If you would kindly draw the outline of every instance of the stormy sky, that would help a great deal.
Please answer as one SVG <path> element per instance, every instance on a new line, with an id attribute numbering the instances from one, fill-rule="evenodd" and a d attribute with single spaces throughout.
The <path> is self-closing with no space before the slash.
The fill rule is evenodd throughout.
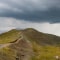
<path id="1" fill-rule="evenodd" d="M 11 30 L 12 29 L 18 28 L 22 29 L 25 28 L 34 28 L 38 30 L 39 31 L 46 33 L 54 34 L 60 36 L 60 0 L 0 0 L 0 33 Z"/>

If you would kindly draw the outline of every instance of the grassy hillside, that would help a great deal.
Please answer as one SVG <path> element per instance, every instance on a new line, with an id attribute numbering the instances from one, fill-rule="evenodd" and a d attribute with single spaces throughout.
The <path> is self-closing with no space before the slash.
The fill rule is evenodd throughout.
<path id="1" fill-rule="evenodd" d="M 0 35 L 0 44 L 7 43 L 14 41 L 20 36 L 20 31 L 18 30 L 13 29 L 13 30 L 7 32 Z"/>
<path id="2" fill-rule="evenodd" d="M 34 55 L 32 58 L 32 60 L 56 60 L 55 56 L 59 56 L 60 59 L 60 37 L 53 35 L 49 34 L 45 34 L 41 32 L 39 32 L 33 29 L 29 28 L 27 30 L 26 28 L 23 32 L 23 33 L 28 40 L 31 41 L 33 47 Z"/>
<path id="3" fill-rule="evenodd" d="M 41 32 L 38 32 L 37 30 L 30 28 L 23 30 L 23 34 L 24 34 L 27 39 L 28 37 L 28 40 L 36 42 L 37 44 L 44 45 L 58 45 L 59 47 L 60 43 L 60 37 L 53 35 L 49 34 L 45 34 Z"/>
<path id="4" fill-rule="evenodd" d="M 0 60 L 16 60 L 16 56 L 17 57 L 21 60 L 56 60 L 55 56 L 59 56 L 59 60 L 60 58 L 60 37 L 53 35 L 49 34 L 45 34 L 41 32 L 38 32 L 37 30 L 30 28 L 22 30 L 12 30 L 3 34 L 0 35 L 0 44 L 5 44 L 3 43 L 7 44 L 8 42 L 8 44 L 12 42 L 12 44 L 3 48 L 0 48 Z M 14 40 L 19 40 L 17 42 Z M 19 38 L 20 37 L 22 38 Z"/>
<path id="5" fill-rule="evenodd" d="M 59 60 L 60 58 L 60 47 L 53 46 L 49 45 L 41 46 L 34 42 L 33 45 L 34 57 L 33 55 L 32 60 L 56 60 L 56 56 L 59 56 Z"/>

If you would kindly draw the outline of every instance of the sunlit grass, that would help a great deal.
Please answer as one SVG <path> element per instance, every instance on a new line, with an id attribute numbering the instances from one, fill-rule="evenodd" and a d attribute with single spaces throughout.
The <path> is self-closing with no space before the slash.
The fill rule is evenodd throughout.
<path id="1" fill-rule="evenodd" d="M 16 54 L 14 50 L 8 47 L 7 47 L 0 49 L 0 56 L 1 54 L 0 58 L 1 58 L 3 59 L 1 60 L 6 60 L 4 59 L 9 60 L 7 59 L 11 60 L 15 60 L 16 58 Z M 2 57 L 3 57 L 4 58 L 2 58 Z"/>
<path id="2" fill-rule="evenodd" d="M 60 47 L 52 46 L 46 45 L 48 46 L 39 46 L 38 44 L 34 43 L 33 44 L 33 50 L 35 54 L 34 55 L 32 59 L 32 60 L 36 60 L 34 59 L 39 60 L 56 60 L 55 56 L 59 56 L 60 58 Z"/>
<path id="3" fill-rule="evenodd" d="M 20 36 L 19 32 L 21 31 L 15 30 L 11 30 L 11 31 L 4 33 L 0 35 L 0 44 L 7 43 L 14 41 Z"/>

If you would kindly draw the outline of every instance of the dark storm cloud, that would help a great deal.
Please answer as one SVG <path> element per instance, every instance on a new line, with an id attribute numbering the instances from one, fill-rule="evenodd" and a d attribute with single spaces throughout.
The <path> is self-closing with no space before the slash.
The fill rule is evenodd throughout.
<path id="1" fill-rule="evenodd" d="M 35 21 L 38 22 L 52 22 L 50 23 L 56 22 L 60 22 L 60 0 L 8 0 L 10 1 L 6 0 L 1 0 L 3 1 L 0 0 L 0 17 L 11 17 L 22 20 L 32 21 L 35 22 Z"/>

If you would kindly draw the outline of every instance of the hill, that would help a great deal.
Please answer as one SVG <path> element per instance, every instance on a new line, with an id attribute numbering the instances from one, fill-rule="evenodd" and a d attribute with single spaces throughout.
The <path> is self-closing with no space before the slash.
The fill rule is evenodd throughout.
<path id="1" fill-rule="evenodd" d="M 47 34 L 40 32 L 37 31 L 37 30 L 31 28 L 25 29 L 23 32 L 23 33 L 26 37 L 27 38 L 29 39 L 27 40 L 36 41 L 36 43 L 44 45 L 46 44 L 47 45 L 59 45 L 60 43 L 60 37 L 59 37 L 55 35 Z"/>
<path id="2" fill-rule="evenodd" d="M 0 60 L 56 60 L 55 56 L 56 57 L 57 55 L 60 59 L 60 37 L 54 35 L 42 33 L 43 32 L 38 32 L 38 31 L 32 28 L 28 28 L 23 30 L 18 30 L 14 29 L 8 32 L 4 33 L 0 35 Z"/>

